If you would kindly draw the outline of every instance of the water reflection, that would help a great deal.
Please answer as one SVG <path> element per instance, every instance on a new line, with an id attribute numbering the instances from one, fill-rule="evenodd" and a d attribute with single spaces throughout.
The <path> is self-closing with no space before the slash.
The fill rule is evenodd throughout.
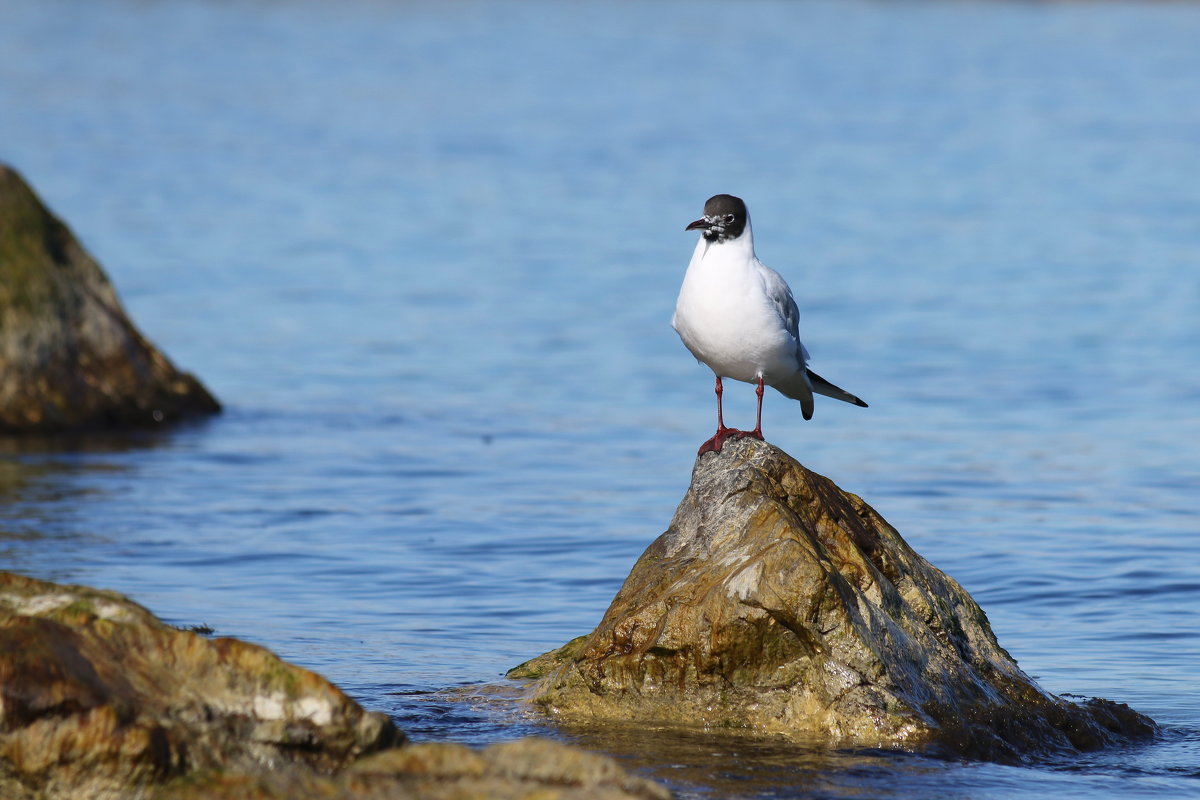
<path id="1" fill-rule="evenodd" d="M 50 435 L 30 435 L 26 436 L 0 435 L 0 458 L 10 459 L 25 456 L 75 456 L 87 454 L 121 454 L 152 450 L 167 446 L 176 438 L 182 435 L 201 433 L 211 425 L 218 423 L 219 418 L 203 418 L 157 428 L 139 428 L 109 431 L 88 431 Z"/>
<path id="2" fill-rule="evenodd" d="M 90 511 L 111 500 L 123 482 L 134 481 L 144 468 L 139 459 L 144 453 L 169 447 L 175 437 L 201 432 L 211 421 L 205 420 L 167 429 L 77 433 L 46 436 L 0 436 L 0 562 L 6 568 L 36 572 L 38 578 L 65 579 L 77 573 L 80 555 L 89 547 L 102 546 L 109 540 L 106 523 L 92 519 Z M 58 558 L 53 557 L 57 548 L 67 548 Z"/>

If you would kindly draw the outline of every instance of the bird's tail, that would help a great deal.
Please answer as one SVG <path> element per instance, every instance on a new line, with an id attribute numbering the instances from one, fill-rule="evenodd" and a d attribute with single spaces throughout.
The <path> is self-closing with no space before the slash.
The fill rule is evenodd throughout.
<path id="1" fill-rule="evenodd" d="M 854 395 L 829 382 L 811 370 L 807 370 L 807 377 L 812 392 L 839 400 L 861 407 L 868 407 L 867 403 Z M 810 418 L 806 413 L 806 418 Z"/>
<path id="2" fill-rule="evenodd" d="M 801 403 L 803 417 L 806 421 L 812 418 L 814 410 L 814 399 L 813 394 L 814 388 L 810 383 L 807 375 L 804 370 L 799 370 L 785 381 L 777 382 L 770 384 L 776 389 L 789 398 L 797 400 Z"/>

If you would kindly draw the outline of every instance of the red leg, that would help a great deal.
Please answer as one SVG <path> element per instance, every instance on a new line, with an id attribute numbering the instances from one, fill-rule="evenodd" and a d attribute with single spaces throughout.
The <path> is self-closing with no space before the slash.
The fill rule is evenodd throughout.
<path id="1" fill-rule="evenodd" d="M 722 403 L 723 391 L 723 385 L 721 377 L 717 374 L 715 384 L 715 391 L 717 402 L 717 412 L 718 424 L 717 428 L 719 432 L 725 429 L 723 421 Z"/>
<path id="2" fill-rule="evenodd" d="M 764 382 L 761 374 L 757 381 L 756 393 L 757 397 L 756 426 L 753 431 L 745 434 L 745 435 L 762 440 L 761 424 L 762 406 L 764 391 Z"/>
<path id="3" fill-rule="evenodd" d="M 708 452 L 719 452 L 727 438 L 739 439 L 748 436 L 759 439 L 763 438 L 761 432 L 761 411 L 764 388 L 762 377 L 758 379 L 756 392 L 758 400 L 756 428 L 752 431 L 744 431 L 725 427 L 723 420 L 722 402 L 723 386 L 720 375 L 716 377 L 715 389 L 717 400 L 718 427 L 714 436 L 702 444 L 698 451 L 698 455 Z"/>
<path id="4" fill-rule="evenodd" d="M 717 374 L 715 384 L 715 390 L 717 401 L 717 430 L 713 437 L 702 444 L 698 451 L 698 455 L 711 451 L 719 452 L 726 438 L 732 434 L 738 433 L 738 431 L 725 427 L 723 420 L 722 402 L 723 390 L 722 378 Z"/>

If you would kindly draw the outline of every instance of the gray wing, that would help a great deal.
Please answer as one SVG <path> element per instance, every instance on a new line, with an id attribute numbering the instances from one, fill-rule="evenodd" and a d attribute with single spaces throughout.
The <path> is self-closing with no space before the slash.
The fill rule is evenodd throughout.
<path id="1" fill-rule="evenodd" d="M 797 344 L 802 367 L 809 362 L 809 354 L 799 338 L 798 330 L 799 318 L 799 310 L 788 285 L 780 274 L 759 262 L 763 284 L 768 297 L 785 325 L 788 331 Z"/>
<path id="2" fill-rule="evenodd" d="M 793 377 L 771 384 L 786 396 L 800 401 L 804 418 L 811 419 L 813 412 L 813 392 L 862 407 L 867 407 L 866 403 L 854 395 L 829 382 L 807 368 L 809 354 L 799 339 L 798 333 L 799 311 L 786 281 L 777 273 L 759 262 L 764 288 L 771 302 L 797 345 L 801 368 Z"/>

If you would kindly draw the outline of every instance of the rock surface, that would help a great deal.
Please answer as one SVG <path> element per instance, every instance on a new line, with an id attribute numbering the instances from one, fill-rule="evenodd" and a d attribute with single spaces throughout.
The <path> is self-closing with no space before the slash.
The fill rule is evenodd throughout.
<path id="1" fill-rule="evenodd" d="M 144 608 L 114 593 L 49 583 L 0 572 L 0 796 L 10 796 L 13 784 L 55 796 L 84 796 L 206 769 L 245 770 L 292 762 L 323 770 L 341 769 L 362 754 L 391 744 L 401 737 L 385 714 L 368 713 L 322 677 L 282 661 L 261 647 L 229 638 L 210 639 L 163 624 Z"/>
<path id="2" fill-rule="evenodd" d="M 544 739 L 532 738 L 491 745 L 479 751 L 455 744 L 422 743 L 385 751 L 362 759 L 335 777 L 286 770 L 265 775 L 213 775 L 199 781 L 178 781 L 160 788 L 155 800 L 298 800 L 309 797 L 324 800 L 591 800 L 668 800 L 670 794 L 665 788 L 644 779 L 632 777 L 612 759 Z"/>
<path id="3" fill-rule="evenodd" d="M 63 222 L 50 213 L 18 172 L 0 163 L 0 433 L 53 433 L 65 431 L 153 425 L 221 410 L 218 403 L 193 375 L 182 373 L 136 329 L 124 311 L 108 278 Z"/>
<path id="4" fill-rule="evenodd" d="M 282 661 L 261 647 L 228 638 L 209 639 L 162 623 L 143 607 L 115 593 L 42 581 L 0 572 L 0 796 L 6 800 L 83 800 L 87 798 L 326 799 L 413 798 L 423 800 L 477 797 L 498 798 L 660 800 L 670 793 L 649 781 L 630 776 L 611 759 L 536 738 L 499 744 L 477 751 L 454 744 L 403 744 L 404 737 L 384 714 L 367 712 L 321 676 Z"/>
<path id="5" fill-rule="evenodd" d="M 1154 735 L 1155 723 L 1125 706 L 1097 699 L 1079 705 L 1053 696 L 1037 686 L 999 645 L 982 610 L 959 584 L 923 559 L 868 505 L 769 444 L 746 438 L 697 458 L 690 487 L 668 529 L 641 556 L 594 633 L 513 670 L 510 677 L 537 678 L 529 697 L 560 717 L 745 729 L 810 743 L 907 749 L 1002 761 L 1055 752 L 1092 749 Z"/>

